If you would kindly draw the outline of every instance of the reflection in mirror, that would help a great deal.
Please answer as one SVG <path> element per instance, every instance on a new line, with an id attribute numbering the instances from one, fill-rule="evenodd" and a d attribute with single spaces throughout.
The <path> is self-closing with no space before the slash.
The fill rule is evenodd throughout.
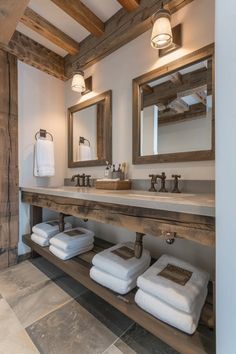
<path id="1" fill-rule="evenodd" d="M 140 86 L 141 101 L 140 124 L 140 156 L 165 154 L 212 150 L 212 58 L 197 63 L 180 68 L 170 74 L 156 78 Z"/>
<path id="2" fill-rule="evenodd" d="M 68 111 L 68 167 L 80 167 L 106 165 L 106 161 L 112 162 L 112 91 L 107 91 L 92 98 L 69 108 Z"/>
<path id="3" fill-rule="evenodd" d="M 93 105 L 83 109 L 73 114 L 73 161 L 82 161 L 95 160 L 98 158 L 97 155 L 97 105 Z"/>

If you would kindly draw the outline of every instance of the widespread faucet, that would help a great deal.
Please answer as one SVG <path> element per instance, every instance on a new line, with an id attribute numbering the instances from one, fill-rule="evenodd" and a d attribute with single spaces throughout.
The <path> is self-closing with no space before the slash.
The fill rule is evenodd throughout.
<path id="1" fill-rule="evenodd" d="M 160 192 L 168 192 L 166 188 L 165 189 L 165 185 L 166 177 L 165 172 L 162 172 L 160 176 L 159 174 L 156 175 L 152 174 L 148 176 L 151 177 L 151 186 L 149 190 L 149 191 L 154 192 L 156 192 L 157 191 L 155 187 L 155 184 L 157 184 L 157 179 L 161 179 L 161 187 L 159 191 Z"/>
<path id="2" fill-rule="evenodd" d="M 90 180 L 91 175 L 86 175 L 84 172 L 82 175 L 78 174 L 72 176 L 71 181 L 72 182 L 74 182 L 77 178 L 77 182 L 75 186 L 78 187 L 91 187 Z"/>
<path id="3" fill-rule="evenodd" d="M 158 179 L 161 179 L 161 187 L 159 191 L 160 192 L 168 192 L 168 191 L 165 187 L 166 176 L 164 171 L 163 173 L 162 171 L 161 175 L 156 175 L 157 180 Z"/>

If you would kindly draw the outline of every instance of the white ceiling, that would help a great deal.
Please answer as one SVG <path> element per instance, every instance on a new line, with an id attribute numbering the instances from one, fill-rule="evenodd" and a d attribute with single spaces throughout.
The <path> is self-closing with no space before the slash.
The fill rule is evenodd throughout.
<path id="1" fill-rule="evenodd" d="M 29 7 L 72 38 L 78 42 L 82 40 L 90 34 L 85 28 L 80 25 L 72 18 L 64 12 L 57 6 L 49 0 L 30 0 Z M 92 11 L 104 22 L 117 12 L 122 6 L 115 0 L 82 0 L 83 3 Z M 27 36 L 36 41 L 60 55 L 64 57 L 67 53 L 67 52 L 53 44 L 49 41 L 43 37 L 27 27 L 20 22 L 17 27 L 17 30 Z"/>

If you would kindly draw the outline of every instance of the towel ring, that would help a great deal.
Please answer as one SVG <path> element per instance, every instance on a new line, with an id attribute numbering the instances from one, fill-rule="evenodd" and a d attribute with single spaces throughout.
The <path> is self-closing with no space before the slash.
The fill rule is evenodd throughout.
<path id="1" fill-rule="evenodd" d="M 38 138 L 46 138 L 48 134 L 53 142 L 53 135 L 45 130 L 43 129 L 41 129 L 37 132 L 36 132 L 35 136 L 35 140 L 38 140 Z"/>
<path id="2" fill-rule="evenodd" d="M 84 142 L 87 141 L 88 142 L 88 146 L 90 146 L 90 141 L 87 139 L 81 136 L 79 138 L 79 145 L 82 144 L 86 143 Z"/>

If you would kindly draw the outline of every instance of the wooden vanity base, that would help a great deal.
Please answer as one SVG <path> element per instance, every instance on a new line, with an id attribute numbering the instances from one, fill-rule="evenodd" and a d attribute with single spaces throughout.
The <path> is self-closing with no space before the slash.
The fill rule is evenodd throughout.
<path id="1" fill-rule="evenodd" d="M 87 219 L 103 223 L 125 228 L 133 232 L 151 235 L 155 237 L 160 237 L 167 233 L 175 233 L 176 239 L 179 238 L 196 242 L 206 246 L 215 246 L 215 219 L 214 217 L 161 210 L 152 209 L 141 207 L 123 205 L 71 198 L 44 194 L 27 192 L 22 191 L 22 201 L 33 206 L 45 208 L 58 212 L 74 216 L 83 219 Z"/>

